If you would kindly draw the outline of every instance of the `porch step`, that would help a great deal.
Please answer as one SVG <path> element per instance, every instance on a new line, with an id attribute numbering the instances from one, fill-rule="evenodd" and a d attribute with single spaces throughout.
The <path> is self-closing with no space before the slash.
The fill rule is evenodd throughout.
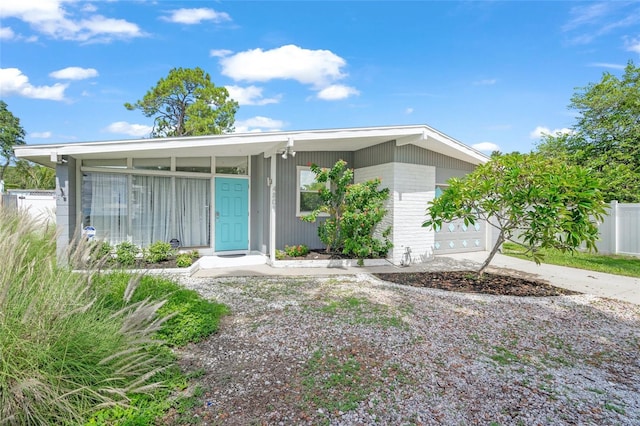
<path id="1" fill-rule="evenodd" d="M 232 255 L 224 256 L 215 255 L 211 256 L 204 256 L 199 259 L 198 264 L 200 269 L 222 268 L 231 267 L 266 264 L 267 258 L 261 255 Z"/>

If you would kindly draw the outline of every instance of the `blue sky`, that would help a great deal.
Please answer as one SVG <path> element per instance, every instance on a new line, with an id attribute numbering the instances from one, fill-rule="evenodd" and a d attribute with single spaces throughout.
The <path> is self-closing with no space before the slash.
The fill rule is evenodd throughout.
<path id="1" fill-rule="evenodd" d="M 0 6 L 0 95 L 27 132 L 26 143 L 33 144 L 126 139 L 148 137 L 152 120 L 123 107 L 124 102 L 135 102 L 173 67 L 202 67 L 217 85 L 226 87 L 241 106 L 236 116 L 236 131 L 298 130 L 412 124 L 427 124 L 467 144 L 489 153 L 492 149 L 527 152 L 533 148 L 541 132 L 565 131 L 575 123 L 575 114 L 566 108 L 575 89 L 600 80 L 605 71 L 619 76 L 628 61 L 640 62 L 640 2 L 389 2 L 357 1 L 289 2 L 4 0 Z"/>

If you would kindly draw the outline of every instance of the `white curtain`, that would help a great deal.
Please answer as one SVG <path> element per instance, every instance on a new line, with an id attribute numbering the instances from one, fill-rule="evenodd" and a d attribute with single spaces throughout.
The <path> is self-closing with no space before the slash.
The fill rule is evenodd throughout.
<path id="1" fill-rule="evenodd" d="M 178 238 L 182 247 L 196 247 L 209 246 L 210 242 L 209 238 L 210 234 L 210 214 L 209 210 L 210 202 L 210 179 L 198 179 L 176 178 L 176 222 Z"/>
<path id="2" fill-rule="evenodd" d="M 123 175 L 96 173 L 89 173 L 86 178 L 90 184 L 90 189 L 91 193 L 85 199 L 90 198 L 90 208 L 88 212 L 88 220 L 85 219 L 85 225 L 89 225 L 95 227 L 96 231 L 96 238 L 108 241 L 112 244 L 117 244 L 127 239 L 128 219 L 127 176 Z"/>
<path id="3" fill-rule="evenodd" d="M 132 242 L 142 248 L 158 241 L 167 242 L 171 239 L 170 233 L 172 220 L 171 207 L 171 178 L 167 177 L 134 175 L 132 187 L 132 203 L 131 226 Z"/>

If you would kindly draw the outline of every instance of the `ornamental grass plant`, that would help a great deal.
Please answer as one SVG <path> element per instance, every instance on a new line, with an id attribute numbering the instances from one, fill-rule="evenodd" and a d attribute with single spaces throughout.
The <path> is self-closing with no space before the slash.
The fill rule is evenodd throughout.
<path id="1" fill-rule="evenodd" d="M 26 216 L 0 208 L 0 256 L 2 263 L 0 270 L 0 424 L 81 424 L 93 413 L 103 408 L 128 405 L 130 395 L 150 393 L 162 385 L 157 375 L 171 364 L 172 359 L 153 337 L 166 319 L 155 315 L 165 301 L 152 301 L 148 298 L 133 302 L 131 298 L 139 279 L 130 280 L 124 293 L 122 306 L 117 310 L 110 308 L 92 283 L 92 273 L 82 274 L 73 273 L 71 268 L 56 265 L 56 241 L 54 227 L 36 222 Z M 86 256 L 81 246 L 77 251 L 77 256 Z"/>

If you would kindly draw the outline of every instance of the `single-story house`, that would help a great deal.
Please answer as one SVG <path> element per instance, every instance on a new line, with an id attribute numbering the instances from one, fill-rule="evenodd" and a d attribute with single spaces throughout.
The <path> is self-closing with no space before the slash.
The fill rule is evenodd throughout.
<path id="1" fill-rule="evenodd" d="M 304 222 L 299 218 L 309 211 L 314 198 L 309 191 L 314 178 L 308 164 L 330 167 L 339 159 L 344 159 L 353 170 L 355 183 L 381 177 L 382 186 L 391 189 L 386 224 L 392 226 L 391 238 L 394 246 L 387 259 L 399 265 L 408 250 L 414 263 L 423 261 L 434 254 L 485 249 L 487 233 L 483 223 L 469 228 L 460 223 L 450 224 L 437 232 L 422 227 L 428 202 L 436 197 L 452 176 L 463 176 L 489 159 L 484 154 L 426 125 L 399 126 L 225 134 L 221 135 L 19 146 L 15 150 L 17 157 L 56 169 L 56 220 L 59 231 L 58 254 L 61 259 L 73 238 L 84 228 L 95 229 L 95 237 L 116 244 L 126 240 L 143 247 L 157 241 L 173 242 L 184 249 L 198 249 L 202 255 L 260 253 L 274 260 L 276 250 L 289 245 L 304 244 L 313 249 L 323 247 L 317 233 L 317 224 Z"/>

